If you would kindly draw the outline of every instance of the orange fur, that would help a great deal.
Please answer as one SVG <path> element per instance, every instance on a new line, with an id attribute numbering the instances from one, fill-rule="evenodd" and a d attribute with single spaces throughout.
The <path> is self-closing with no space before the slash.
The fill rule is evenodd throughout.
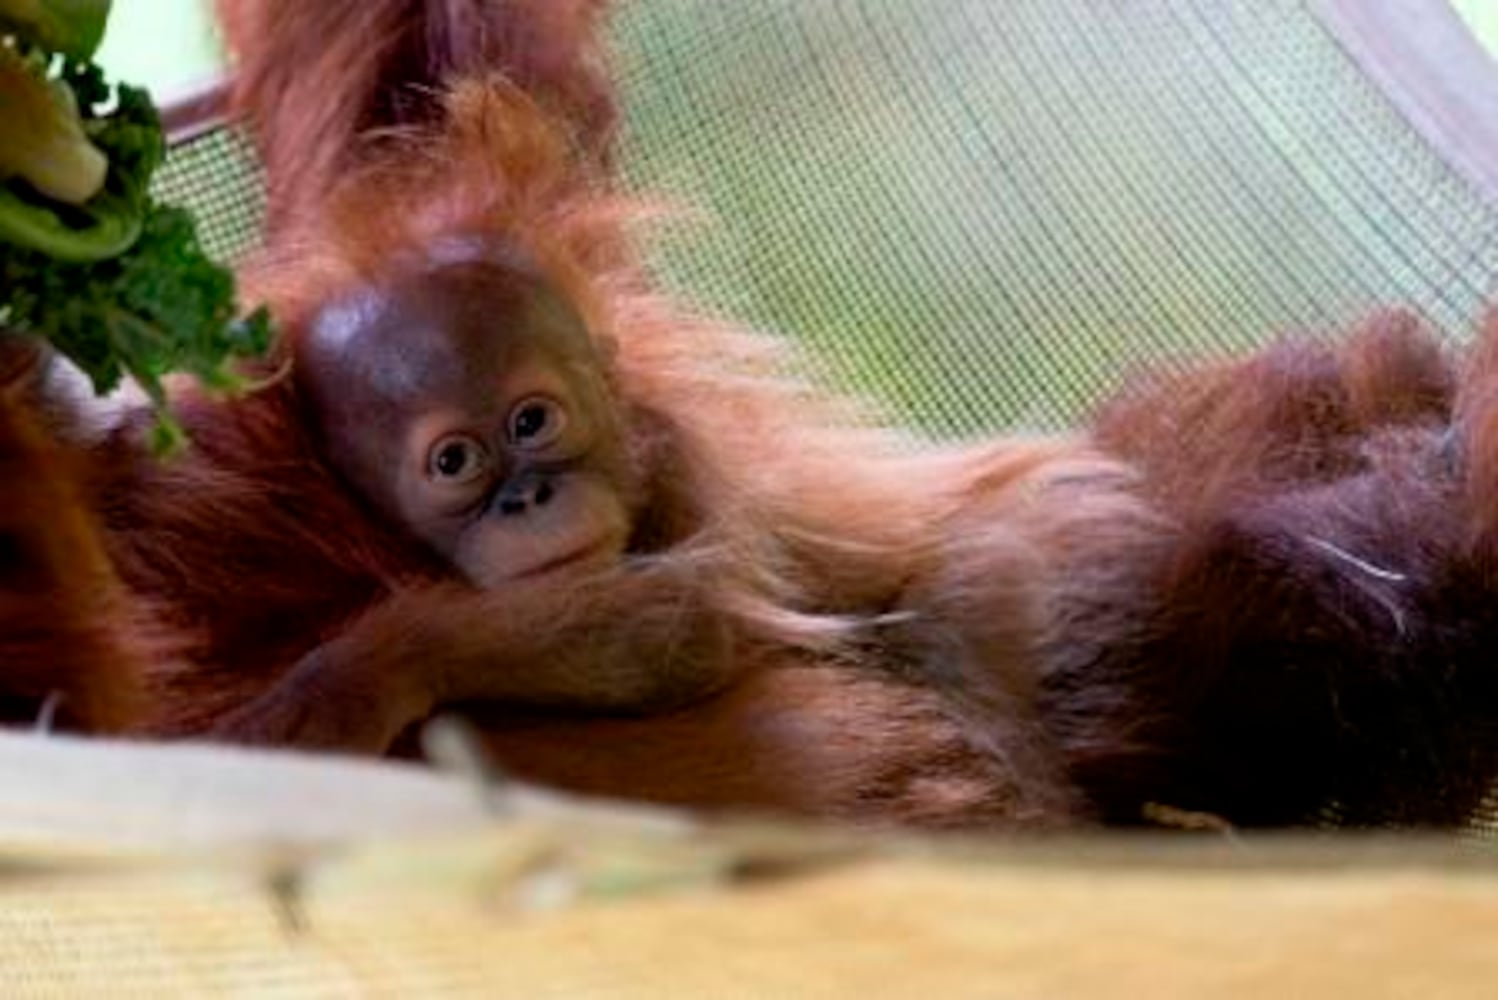
<path id="1" fill-rule="evenodd" d="M 691 707 L 644 718 L 582 718 L 481 715 L 486 745 L 508 774 L 590 793 L 712 809 L 756 808 L 853 822 L 916 825 L 927 828 L 1012 827 L 1035 808 L 1033 793 L 1009 776 L 1003 763 L 974 752 L 971 736 L 955 721 L 942 697 L 925 688 L 845 667 L 784 665 L 775 669 L 747 669 L 740 680 L 718 696 Z"/>
<path id="2" fill-rule="evenodd" d="M 584 160 L 608 163 L 617 113 L 599 36 L 606 6 L 602 0 L 369 0 L 309 3 L 298 0 L 217 0 L 217 12 L 235 67 L 230 110 L 248 127 L 260 153 L 268 190 L 268 224 L 272 231 L 318 207 L 345 171 L 379 147 L 387 131 L 426 124 L 440 116 L 441 96 L 450 80 L 470 74 L 501 73 L 570 125 L 570 138 Z"/>
<path id="3" fill-rule="evenodd" d="M 1143 469 L 1155 495 L 1172 510 L 1189 519 L 1196 511 L 1217 511 L 1238 499 L 1300 483 L 1329 481 L 1358 467 L 1363 439 L 1383 426 L 1447 420 L 1456 382 L 1447 353 L 1406 313 L 1386 310 L 1368 318 L 1342 340 L 1286 339 L 1248 356 L 1212 366 L 1156 372 L 1128 385 L 1101 408 L 1092 429 L 1101 446 L 1126 457 Z"/>
<path id="4" fill-rule="evenodd" d="M 1094 701 L 1116 700 L 1062 733 L 1074 773 L 1108 814 L 1127 815 L 1149 798 L 1258 825 L 1304 822 L 1329 813 L 1351 824 L 1462 823 L 1485 796 L 1498 769 L 1498 676 L 1489 668 L 1498 615 L 1493 539 L 1497 454 L 1491 446 L 1498 325 L 1491 321 L 1460 373 L 1453 357 L 1409 315 L 1384 312 L 1338 342 L 1284 341 L 1256 355 L 1200 372 L 1159 377 L 1134 388 L 1102 411 L 1096 430 L 1102 444 L 1141 467 L 1146 490 L 1179 526 L 1135 634 L 1117 633 L 1109 656 L 1071 681 L 1091 688 Z"/>
<path id="5" fill-rule="evenodd" d="M 97 526 L 83 505 L 77 486 L 76 456 L 54 441 L 28 388 L 30 368 L 37 358 L 28 345 L 0 332 L 0 351 L 11 361 L 19 350 L 29 356 L 0 376 L 0 477 L 6 485 L 5 503 L 0 508 L 0 701 L 6 721 L 33 722 L 47 699 L 58 698 L 59 718 L 88 731 L 106 731 L 123 729 L 139 709 L 138 681 L 151 643 L 113 571 L 99 539 Z"/>

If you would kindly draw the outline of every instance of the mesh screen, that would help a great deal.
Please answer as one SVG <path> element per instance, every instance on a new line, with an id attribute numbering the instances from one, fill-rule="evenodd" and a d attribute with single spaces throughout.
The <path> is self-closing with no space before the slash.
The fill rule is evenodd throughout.
<path id="1" fill-rule="evenodd" d="M 220 127 L 173 146 L 164 164 L 152 178 L 152 193 L 160 199 L 191 208 L 196 217 L 200 237 L 208 254 L 228 262 L 235 262 L 257 239 L 264 208 L 259 172 L 250 143 L 237 133 Z"/>
<path id="2" fill-rule="evenodd" d="M 1129 365 L 1257 342 L 1278 330 L 1330 330 L 1380 302 L 1407 303 L 1453 334 L 1468 330 L 1498 263 L 1498 216 L 1408 128 L 1303 4 L 1133 0 L 1129 3 L 957 0 L 716 3 L 653 0 L 624 6 L 617 22 L 620 64 L 628 88 L 627 163 L 632 180 L 708 213 L 707 225 L 680 225 L 658 244 L 665 272 L 689 296 L 757 324 L 803 336 L 830 376 L 888 400 L 905 418 L 938 433 L 1067 424 Z"/>

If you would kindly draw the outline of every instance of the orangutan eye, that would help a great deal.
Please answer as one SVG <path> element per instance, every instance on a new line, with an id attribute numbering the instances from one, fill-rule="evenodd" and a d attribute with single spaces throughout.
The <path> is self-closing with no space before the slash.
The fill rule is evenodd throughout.
<path id="1" fill-rule="evenodd" d="M 487 472 L 490 460 L 488 452 L 480 442 L 468 435 L 449 435 L 437 441 L 428 453 L 428 474 L 431 478 L 450 484 L 464 484 L 472 481 Z"/>
<path id="2" fill-rule="evenodd" d="M 539 449 L 547 447 L 558 440 L 566 426 L 565 412 L 559 403 L 547 397 L 533 396 L 523 400 L 511 410 L 507 425 L 508 439 L 512 444 L 525 449 Z"/>

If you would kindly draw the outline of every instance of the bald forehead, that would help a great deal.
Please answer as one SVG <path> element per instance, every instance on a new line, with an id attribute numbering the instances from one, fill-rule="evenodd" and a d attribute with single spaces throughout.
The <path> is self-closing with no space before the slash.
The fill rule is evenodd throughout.
<path id="1" fill-rule="evenodd" d="M 478 374 L 501 372 L 512 359 L 541 352 L 550 358 L 591 358 L 592 345 L 580 317 L 568 303 L 535 272 L 515 265 L 459 261 L 404 276 L 381 288 L 364 288 L 322 309 L 307 332 L 304 354 L 315 380 L 333 373 L 345 390 L 357 385 L 378 396 L 395 401 L 451 393 L 473 385 Z"/>

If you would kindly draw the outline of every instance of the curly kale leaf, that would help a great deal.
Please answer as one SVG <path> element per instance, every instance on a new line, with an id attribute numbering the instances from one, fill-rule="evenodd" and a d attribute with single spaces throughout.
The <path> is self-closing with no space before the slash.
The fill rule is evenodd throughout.
<path id="1" fill-rule="evenodd" d="M 108 392 L 129 374 L 161 408 L 166 400 L 161 378 L 171 370 L 191 373 L 213 388 L 233 390 L 242 384 L 227 368 L 230 359 L 263 354 L 269 343 L 270 325 L 263 311 L 241 320 L 234 317 L 234 282 L 231 274 L 202 253 L 191 217 L 181 209 L 156 205 L 149 207 L 138 239 L 127 254 L 93 263 L 60 265 L 39 250 L 0 249 L 0 285 L 7 293 L 0 310 L 0 325 L 44 338 L 88 374 L 97 393 Z M 168 419 L 158 432 L 174 438 L 177 429 Z"/>
<path id="2" fill-rule="evenodd" d="M 111 87 L 95 65 L 66 61 L 51 74 L 49 85 L 66 87 L 88 140 L 108 158 L 104 187 L 81 205 L 59 203 L 16 178 L 0 181 L 0 335 L 27 334 L 43 338 L 87 373 L 98 393 L 109 392 L 128 375 L 150 396 L 157 408 L 156 444 L 166 448 L 181 440 L 180 429 L 166 411 L 162 378 L 169 372 L 186 372 L 214 389 L 232 390 L 243 386 L 228 366 L 234 358 L 261 355 L 268 347 L 271 327 L 263 311 L 244 319 L 235 319 L 233 276 L 203 253 L 191 216 L 184 210 L 154 203 L 149 190 L 150 177 L 164 156 L 164 139 L 158 114 L 146 91 L 125 85 Z M 31 67 L 39 65 L 30 52 L 21 54 Z"/>

